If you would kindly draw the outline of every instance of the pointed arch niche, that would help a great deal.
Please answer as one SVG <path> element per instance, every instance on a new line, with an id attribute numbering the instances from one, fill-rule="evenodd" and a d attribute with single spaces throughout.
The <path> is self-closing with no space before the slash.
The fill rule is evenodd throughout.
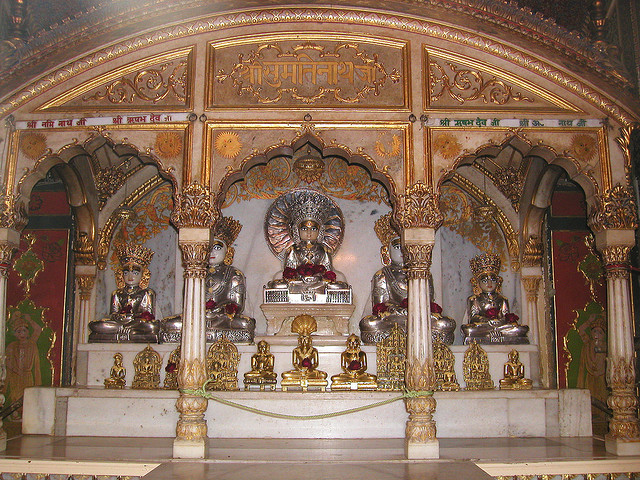
<path id="1" fill-rule="evenodd" d="M 541 372 L 541 382 L 548 387 L 556 386 L 558 363 L 555 347 L 558 341 L 555 337 L 556 321 L 553 317 L 552 298 L 542 292 L 552 292 L 553 271 L 545 269 L 544 255 L 550 255 L 549 224 L 547 220 L 558 182 L 573 186 L 573 191 L 580 192 L 585 213 L 598 190 L 595 171 L 585 159 L 586 152 L 581 159 L 572 148 L 555 148 L 540 142 L 533 144 L 521 131 L 508 132 L 502 143 L 490 142 L 458 157 L 449 171 L 441 177 L 438 184 L 445 221 L 437 236 L 437 251 L 434 257 L 434 277 L 441 268 L 442 285 L 447 285 L 448 297 L 439 298 L 436 284 L 436 301 L 441 300 L 445 313 L 453 317 L 460 323 L 464 313 L 466 297 L 471 294 L 469 261 L 474 255 L 485 252 L 498 254 L 502 257 L 503 294 L 509 298 L 512 310 L 530 327 L 529 339 L 539 347 Z M 530 287 L 532 280 L 536 287 L 533 295 Z M 585 214 L 581 221 L 587 231 Z M 586 137 L 577 139 L 584 143 Z"/>
<path id="2" fill-rule="evenodd" d="M 381 267 L 380 250 L 381 245 L 373 229 L 376 220 L 391 210 L 396 194 L 394 182 L 388 174 L 379 170 L 369 157 L 360 153 L 354 153 L 344 146 L 325 146 L 323 140 L 309 132 L 296 137 L 291 143 L 273 146 L 244 160 L 238 170 L 230 171 L 220 182 L 218 201 L 222 214 L 239 220 L 243 226 L 234 245 L 235 253 L 233 264 L 245 274 L 247 282 L 245 313 L 257 319 L 256 335 L 266 333 L 266 321 L 260 309 L 262 301 L 262 287 L 281 269 L 280 260 L 270 252 L 264 232 L 265 215 L 269 206 L 280 195 L 297 188 L 309 188 L 317 190 L 331 197 L 341 209 L 345 220 L 344 240 L 333 258 L 335 268 L 343 273 L 353 288 L 355 308 L 349 327 L 351 332 L 359 332 L 358 321 L 371 310 L 370 285 L 373 274 Z"/>

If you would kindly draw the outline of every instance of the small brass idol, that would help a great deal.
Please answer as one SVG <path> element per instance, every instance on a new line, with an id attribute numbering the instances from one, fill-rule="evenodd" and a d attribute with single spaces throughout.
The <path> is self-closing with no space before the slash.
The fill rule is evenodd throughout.
<path id="1" fill-rule="evenodd" d="M 207 353 L 207 370 L 209 382 L 207 385 L 207 390 L 216 390 L 223 391 L 238 390 L 238 382 L 237 377 L 238 371 L 239 355 L 237 347 L 224 336 L 212 344 Z"/>
<path id="2" fill-rule="evenodd" d="M 504 365 L 504 378 L 499 381 L 499 389 L 504 390 L 510 389 L 513 390 L 527 390 L 532 388 L 532 381 L 524 377 L 524 366 L 519 359 L 519 354 L 514 348 L 508 355 L 508 361 Z"/>
<path id="3" fill-rule="evenodd" d="M 180 345 L 172 351 L 169 357 L 165 370 L 164 389 L 177 390 L 178 388 L 178 371 L 180 363 L 181 349 Z"/>
<path id="4" fill-rule="evenodd" d="M 160 370 L 162 363 L 160 355 L 148 345 L 147 347 L 137 354 L 134 360 L 134 364 L 135 374 L 132 386 L 135 389 L 155 389 L 159 388 L 160 380 Z"/>
<path id="5" fill-rule="evenodd" d="M 366 373 L 367 365 L 367 360 L 366 353 L 361 351 L 360 340 L 355 334 L 351 334 L 346 341 L 347 348 L 341 355 L 341 365 L 343 372 L 337 375 L 332 376 L 331 391 L 350 390 L 375 390 L 377 387 L 377 376 Z"/>
<path id="6" fill-rule="evenodd" d="M 104 380 L 104 384 L 105 388 L 116 389 L 123 389 L 126 384 L 125 376 L 126 378 L 126 370 L 123 364 L 123 357 L 121 353 L 115 353 L 113 357 L 114 359 L 114 364 L 110 370 L 110 377 Z"/>
<path id="7" fill-rule="evenodd" d="M 321 391 L 325 391 L 328 384 L 326 372 L 317 370 L 318 364 L 318 353 L 317 349 L 313 347 L 312 342 L 311 334 L 317 330 L 317 324 L 315 318 L 309 315 L 299 315 L 293 320 L 291 329 L 293 333 L 298 333 L 298 346 L 292 351 L 292 362 L 295 369 L 282 373 L 281 387 L 284 392 L 291 387 L 299 387 L 303 392 L 307 391 L 309 387 L 319 387 Z"/>
<path id="8" fill-rule="evenodd" d="M 378 390 L 403 390 L 405 385 L 406 336 L 405 332 L 396 324 L 394 324 L 388 337 L 376 344 L 377 360 L 377 376 Z"/>
<path id="9" fill-rule="evenodd" d="M 455 358 L 452 352 L 448 346 L 438 339 L 436 339 L 433 344 L 434 352 L 434 366 L 436 382 L 436 389 L 443 391 L 457 391 L 461 388 L 458 383 L 454 369 L 455 363 Z"/>
<path id="10" fill-rule="evenodd" d="M 490 390 L 495 388 L 490 376 L 488 357 L 485 351 L 473 340 L 464 355 L 463 366 L 463 372 L 467 390 Z"/>
<path id="11" fill-rule="evenodd" d="M 275 390 L 277 379 L 277 373 L 274 372 L 274 356 L 270 352 L 270 345 L 264 340 L 257 343 L 257 353 L 251 356 L 251 371 L 244 374 L 244 386 L 245 390 L 249 390 L 251 386 L 258 386 L 260 390 L 264 391 L 267 385 L 271 390 Z"/>

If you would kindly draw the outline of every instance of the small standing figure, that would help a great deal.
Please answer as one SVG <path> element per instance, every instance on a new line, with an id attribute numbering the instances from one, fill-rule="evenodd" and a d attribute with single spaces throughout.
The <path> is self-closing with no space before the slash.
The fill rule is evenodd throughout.
<path id="1" fill-rule="evenodd" d="M 270 352 L 270 346 L 266 341 L 262 340 L 257 343 L 257 353 L 251 356 L 251 371 L 244 374 L 244 380 L 245 390 L 249 390 L 252 385 L 258 385 L 260 390 L 264 391 L 265 385 L 269 386 L 271 390 L 275 390 L 277 379 L 277 373 L 274 372 L 274 356 Z"/>
<path id="2" fill-rule="evenodd" d="M 299 315 L 293 320 L 291 329 L 293 333 L 298 333 L 298 346 L 292 351 L 292 362 L 295 369 L 282 373 L 281 389 L 286 392 L 289 387 L 300 387 L 303 391 L 307 391 L 308 387 L 320 387 L 321 391 L 325 391 L 328 384 L 326 379 L 327 373 L 316 369 L 319 363 L 317 349 L 313 347 L 312 343 L 311 334 L 317 330 L 317 324 L 315 318 L 309 315 Z"/>
<path id="3" fill-rule="evenodd" d="M 118 288 L 112 295 L 111 299 L 110 318 L 89 322 L 90 335 L 89 342 L 121 342 L 158 343 L 159 324 L 155 319 L 155 292 L 148 287 L 150 275 L 148 267 L 154 254 L 151 250 L 139 245 L 129 244 L 122 244 L 116 247 L 116 252 L 119 260 L 120 266 L 116 273 Z"/>
<path id="4" fill-rule="evenodd" d="M 528 326 L 518 324 L 518 316 L 510 313 L 508 300 L 500 293 L 502 278 L 499 274 L 501 266 L 500 257 L 492 254 L 477 255 L 469 262 L 473 276 L 471 280 L 473 287 L 474 294 L 468 298 L 464 321 L 461 329 L 464 336 L 464 344 L 467 345 L 473 342 L 484 344 L 498 343 L 503 344 L 529 344 L 527 334 L 529 330 Z"/>
<path id="5" fill-rule="evenodd" d="M 22 397 L 25 388 L 41 385 L 42 381 L 40 366 L 40 359 L 38 350 L 37 341 L 42 331 L 42 327 L 35 322 L 29 314 L 24 314 L 16 309 L 11 316 L 10 325 L 17 340 L 8 344 L 6 348 L 6 366 L 7 370 L 6 389 L 8 393 L 7 404 L 11 405 Z M 20 415 L 17 410 L 11 419 L 19 419 Z"/>
<path id="6" fill-rule="evenodd" d="M 514 348 L 508 355 L 508 361 L 504 365 L 504 378 L 499 381 L 499 387 L 502 391 L 504 389 L 519 390 L 526 390 L 532 388 L 532 381 L 524 377 L 524 366 L 519 359 L 519 354 Z"/>
<path id="7" fill-rule="evenodd" d="M 123 357 L 121 353 L 115 353 L 113 357 L 114 359 L 114 364 L 110 370 L 110 377 L 104 380 L 104 384 L 105 388 L 114 389 L 121 389 L 125 388 L 126 382 L 126 370 L 123 364 Z"/>
<path id="8" fill-rule="evenodd" d="M 367 360 L 366 353 L 361 351 L 360 340 L 355 334 L 351 334 L 346 341 L 347 348 L 341 355 L 341 365 L 343 372 L 337 375 L 332 376 L 331 390 L 375 390 L 377 387 L 377 376 L 366 373 L 367 367 Z"/>

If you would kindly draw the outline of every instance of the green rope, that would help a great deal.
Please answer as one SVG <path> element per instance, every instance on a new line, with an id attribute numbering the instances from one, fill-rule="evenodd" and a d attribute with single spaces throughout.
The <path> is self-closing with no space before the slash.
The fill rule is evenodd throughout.
<path id="1" fill-rule="evenodd" d="M 197 389 L 185 389 L 181 391 L 186 394 L 194 395 L 210 399 L 225 405 L 236 408 L 256 414 L 276 418 L 290 420 L 314 420 L 330 418 L 359 412 L 385 405 L 407 398 L 413 398 L 429 396 L 433 395 L 433 391 L 413 391 L 405 390 L 402 395 L 385 400 L 362 406 L 335 412 L 313 415 L 290 415 L 267 411 L 233 402 L 216 396 L 206 390 L 206 386 L 209 382 L 208 380 L 203 386 Z"/>

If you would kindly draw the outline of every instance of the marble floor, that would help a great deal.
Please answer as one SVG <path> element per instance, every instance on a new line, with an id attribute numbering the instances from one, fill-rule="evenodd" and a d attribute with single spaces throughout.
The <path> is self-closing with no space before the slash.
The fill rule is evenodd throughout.
<path id="1" fill-rule="evenodd" d="M 0 472 L 15 472 L 138 476 L 148 480 L 198 480 L 202 479 L 233 480 L 275 479 L 282 480 L 357 480 L 430 480 L 442 479 L 481 480 L 503 475 L 566 474 L 619 472 L 640 472 L 640 457 L 616 457 L 605 452 L 603 442 L 597 438 L 532 438 L 440 439 L 440 459 L 429 461 L 409 461 L 404 458 L 404 441 L 399 439 L 335 440 L 305 439 L 209 439 L 207 459 L 200 461 L 172 460 L 172 438 L 62 437 L 31 435 L 16 435 L 8 441 L 6 452 L 0 454 Z"/>

